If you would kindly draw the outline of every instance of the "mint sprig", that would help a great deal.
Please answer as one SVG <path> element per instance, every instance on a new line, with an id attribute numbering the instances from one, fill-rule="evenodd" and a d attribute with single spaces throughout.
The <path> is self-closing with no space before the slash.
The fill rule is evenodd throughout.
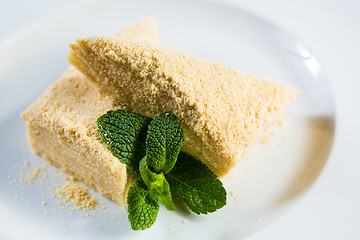
<path id="1" fill-rule="evenodd" d="M 176 210 L 172 198 L 174 197 L 182 201 L 196 214 L 205 214 L 213 212 L 223 207 L 226 203 L 226 192 L 217 176 L 205 165 L 187 154 L 180 151 L 185 139 L 182 127 L 177 117 L 169 112 L 164 112 L 157 116 L 153 120 L 136 112 L 128 110 L 112 110 L 98 118 L 97 122 L 100 135 L 111 151 L 121 162 L 125 164 L 137 179 L 130 188 L 128 195 L 128 217 L 133 230 L 143 230 L 148 228 L 155 222 L 159 208 L 159 201 L 169 210 Z"/>

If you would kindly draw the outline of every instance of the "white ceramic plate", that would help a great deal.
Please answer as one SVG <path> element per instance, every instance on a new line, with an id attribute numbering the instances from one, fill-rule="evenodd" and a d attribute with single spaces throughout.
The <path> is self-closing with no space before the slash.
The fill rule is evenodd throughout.
<path id="1" fill-rule="evenodd" d="M 41 18 L 7 39 L 0 47 L 0 184 L 0 231 L 2 235 L 17 239 L 143 239 L 154 237 L 161 239 L 238 239 L 254 232 L 273 221 L 299 198 L 314 182 L 322 170 L 331 149 L 334 133 L 334 110 L 331 93 L 327 81 L 319 64 L 312 54 L 295 39 L 281 29 L 267 21 L 242 10 L 215 3 L 198 1 L 147 1 L 143 0 L 129 1 L 95 1 L 77 5 Z M 90 216 L 84 217 L 84 211 L 72 211 L 70 207 L 61 210 L 57 204 L 59 199 L 51 197 L 50 187 L 63 181 L 59 176 L 40 181 L 24 189 L 23 184 L 16 182 L 22 173 L 21 167 L 28 160 L 31 167 L 44 164 L 44 160 L 36 156 L 27 145 L 25 135 L 25 122 L 20 117 L 20 113 L 51 83 L 56 80 L 69 65 L 65 59 L 69 51 L 68 44 L 81 36 L 112 35 L 119 29 L 148 16 L 157 17 L 160 23 L 161 40 L 164 45 L 218 61 L 244 72 L 286 83 L 300 89 L 303 93 L 283 116 L 285 125 L 272 127 L 268 132 L 271 141 L 266 145 L 256 144 L 252 150 L 248 159 L 240 163 L 231 175 L 223 181 L 228 191 L 228 204 L 216 213 L 205 216 L 199 216 L 181 210 L 169 212 L 161 208 L 157 221 L 153 227 L 143 232 L 132 231 L 127 220 L 126 210 L 98 195 L 99 201 L 106 206 L 106 210 L 86 211 Z M 47 174 L 52 174 L 53 170 L 50 166 Z M 43 200 L 48 204 L 42 205 Z"/>

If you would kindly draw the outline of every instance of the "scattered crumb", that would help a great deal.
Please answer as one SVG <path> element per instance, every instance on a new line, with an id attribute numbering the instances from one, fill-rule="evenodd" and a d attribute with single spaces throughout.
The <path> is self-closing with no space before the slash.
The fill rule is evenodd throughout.
<path id="1" fill-rule="evenodd" d="M 91 196 L 88 191 L 88 188 L 84 186 L 79 184 L 71 179 L 66 183 L 66 184 L 59 187 L 57 192 L 59 196 L 65 200 L 66 202 L 70 202 L 70 201 L 75 204 L 75 206 L 79 209 L 87 209 L 85 208 L 93 209 L 98 206 L 98 204 L 97 199 Z"/>
<path id="2" fill-rule="evenodd" d="M 270 140 L 270 136 L 266 136 L 261 140 L 261 144 L 266 145 L 268 144 Z"/>
<path id="3" fill-rule="evenodd" d="M 39 158 L 42 162 L 23 161 L 13 165 L 12 169 L 16 174 L 10 174 L 7 176 L 10 184 L 16 183 L 20 185 L 23 189 L 33 186 L 34 184 L 48 187 L 49 192 L 48 196 L 44 195 L 38 200 L 38 205 L 46 206 L 50 204 L 52 198 L 57 198 L 54 203 L 57 208 L 51 211 L 45 207 L 34 209 L 32 202 L 28 201 L 25 202 L 31 209 L 35 213 L 40 213 L 45 215 L 56 214 L 63 214 L 63 210 L 72 211 L 82 210 L 81 215 L 82 217 L 78 224 L 85 224 L 86 218 L 97 215 L 87 213 L 87 209 L 101 210 L 106 208 L 105 204 L 98 204 L 98 200 L 90 194 L 89 189 L 76 179 L 70 176 L 61 169 L 53 167 L 48 163 L 44 163 L 43 159 Z M 19 196 L 14 196 L 14 200 L 20 200 Z M 4 199 L 5 195 L 0 192 L 0 197 Z M 63 224 L 62 222 L 58 222 L 58 225 Z M 59 184 L 59 178 L 61 179 L 61 183 Z M 76 213 L 70 213 L 73 215 Z"/>
<path id="4" fill-rule="evenodd" d="M 97 227 L 100 229 L 102 229 L 102 226 L 100 225 Z"/>
<path id="5" fill-rule="evenodd" d="M 41 172 L 45 170 L 45 168 L 43 165 L 42 167 L 38 167 L 33 170 L 34 171 L 29 171 L 25 179 L 26 182 L 30 184 L 33 184 L 33 181 L 37 179 L 40 173 Z"/>
<path id="6" fill-rule="evenodd" d="M 17 183 L 21 183 L 24 189 L 33 184 L 35 180 L 37 180 L 42 174 L 42 179 L 46 178 L 46 175 L 44 178 L 45 171 L 48 165 L 49 164 L 44 164 L 43 166 L 39 166 L 35 168 L 31 167 L 30 162 L 26 161 L 20 165 L 16 165 L 12 167 L 13 170 L 17 169 L 21 172 L 17 178 L 13 178 L 9 175 L 10 183 L 10 184 Z M 42 181 L 41 184 L 45 183 L 46 182 Z"/>
<path id="7" fill-rule="evenodd" d="M 183 224 L 189 223 L 188 222 L 188 220 L 183 220 Z"/>
<path id="8" fill-rule="evenodd" d="M 55 198 L 56 196 L 56 192 L 52 191 L 51 198 Z M 58 205 L 60 205 L 59 202 Z"/>
<path id="9" fill-rule="evenodd" d="M 173 229 L 173 227 L 169 227 L 169 230 L 172 231 Z"/>
<path id="10" fill-rule="evenodd" d="M 263 220 L 260 218 L 258 218 L 257 221 L 260 222 Z"/>
<path id="11" fill-rule="evenodd" d="M 273 131 L 271 132 L 270 133 L 271 137 L 272 136 L 276 135 L 276 133 L 277 132 Z"/>
<path id="12" fill-rule="evenodd" d="M 280 126 L 284 126 L 285 122 L 284 123 L 284 118 L 283 120 L 282 118 L 278 120 L 278 125 Z"/>
<path id="13" fill-rule="evenodd" d="M 243 197 L 238 193 L 236 193 L 236 192 L 232 190 L 229 192 L 232 197 L 234 198 L 235 202 L 237 205 L 241 205 L 240 201 L 240 197 L 241 198 Z"/>
<path id="14" fill-rule="evenodd" d="M 230 179 L 233 179 L 233 175 L 231 171 L 230 173 L 229 173 L 223 177 L 222 178 L 223 181 Z"/>

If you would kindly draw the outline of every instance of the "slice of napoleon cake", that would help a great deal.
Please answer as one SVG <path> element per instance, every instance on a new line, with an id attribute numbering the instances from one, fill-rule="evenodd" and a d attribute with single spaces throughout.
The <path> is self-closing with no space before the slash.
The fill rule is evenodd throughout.
<path id="1" fill-rule="evenodd" d="M 249 148 L 255 140 L 262 136 L 267 127 L 283 112 L 299 93 L 299 91 L 282 83 L 278 83 L 248 75 L 227 67 L 217 62 L 207 60 L 185 53 L 154 44 L 130 41 L 107 37 L 94 37 L 89 39 L 79 38 L 76 43 L 71 45 L 71 52 L 67 59 L 94 83 L 117 102 L 127 108 L 138 112 L 149 117 L 153 117 L 164 111 L 168 111 L 176 115 L 180 120 L 184 129 L 186 140 L 182 150 L 206 164 L 212 171 L 221 176 L 227 173 L 239 159 L 243 158 Z"/>
<path id="2" fill-rule="evenodd" d="M 56 166 L 61 168 L 108 198 L 121 205 L 126 204 L 126 198 L 127 190 L 132 182 L 125 165 L 121 163 L 108 149 L 102 141 L 97 129 L 96 119 L 110 110 L 120 108 L 119 102 L 115 104 L 111 96 L 103 92 L 74 67 L 70 67 L 57 81 L 48 87 L 44 93 L 23 112 L 22 116 L 27 122 L 27 134 L 30 145 L 35 151 Z M 126 28 L 120 31 L 116 36 L 125 39 L 154 42 L 158 40 L 158 28 L 156 20 L 149 18 Z"/>

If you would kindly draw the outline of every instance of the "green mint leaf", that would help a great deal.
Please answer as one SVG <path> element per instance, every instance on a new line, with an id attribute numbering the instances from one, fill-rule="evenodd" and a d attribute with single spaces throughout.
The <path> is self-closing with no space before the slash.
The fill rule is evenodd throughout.
<path id="1" fill-rule="evenodd" d="M 135 176 L 139 177 L 139 162 L 145 155 L 145 142 L 147 130 L 151 119 L 136 112 L 128 110 L 111 110 L 97 119 L 98 130 L 103 140 L 114 155 L 123 163 L 124 163 Z"/>
<path id="2" fill-rule="evenodd" d="M 133 230 L 144 230 L 152 226 L 156 220 L 159 209 L 159 205 L 158 200 L 150 196 L 148 188 L 142 180 L 138 179 L 132 185 L 128 193 L 127 201 L 128 203 L 128 218 L 130 222 L 131 226 Z"/>
<path id="3" fill-rule="evenodd" d="M 209 212 L 213 212 L 223 207 L 226 203 L 226 191 L 222 185 L 221 181 L 217 177 L 205 164 L 182 152 L 179 155 L 177 163 L 172 170 L 166 176 L 171 188 L 173 195 L 178 199 L 183 201 L 191 210 L 197 214 L 206 214 Z"/>
<path id="4" fill-rule="evenodd" d="M 177 160 L 178 155 L 183 144 L 185 139 L 182 127 L 178 118 L 174 115 L 168 112 L 163 112 L 152 120 L 149 126 L 146 139 L 146 154 L 148 163 L 154 170 L 158 172 L 161 170 L 165 173 L 168 173 L 174 166 Z"/>
<path id="5" fill-rule="evenodd" d="M 149 168 L 146 159 L 146 155 L 140 162 L 140 173 L 143 180 L 147 186 L 150 190 L 150 193 L 153 198 L 155 198 L 159 199 L 168 210 L 174 210 L 176 209 L 174 204 L 172 198 L 170 190 L 170 186 L 163 174 L 162 172 L 158 173 L 152 172 Z"/>

